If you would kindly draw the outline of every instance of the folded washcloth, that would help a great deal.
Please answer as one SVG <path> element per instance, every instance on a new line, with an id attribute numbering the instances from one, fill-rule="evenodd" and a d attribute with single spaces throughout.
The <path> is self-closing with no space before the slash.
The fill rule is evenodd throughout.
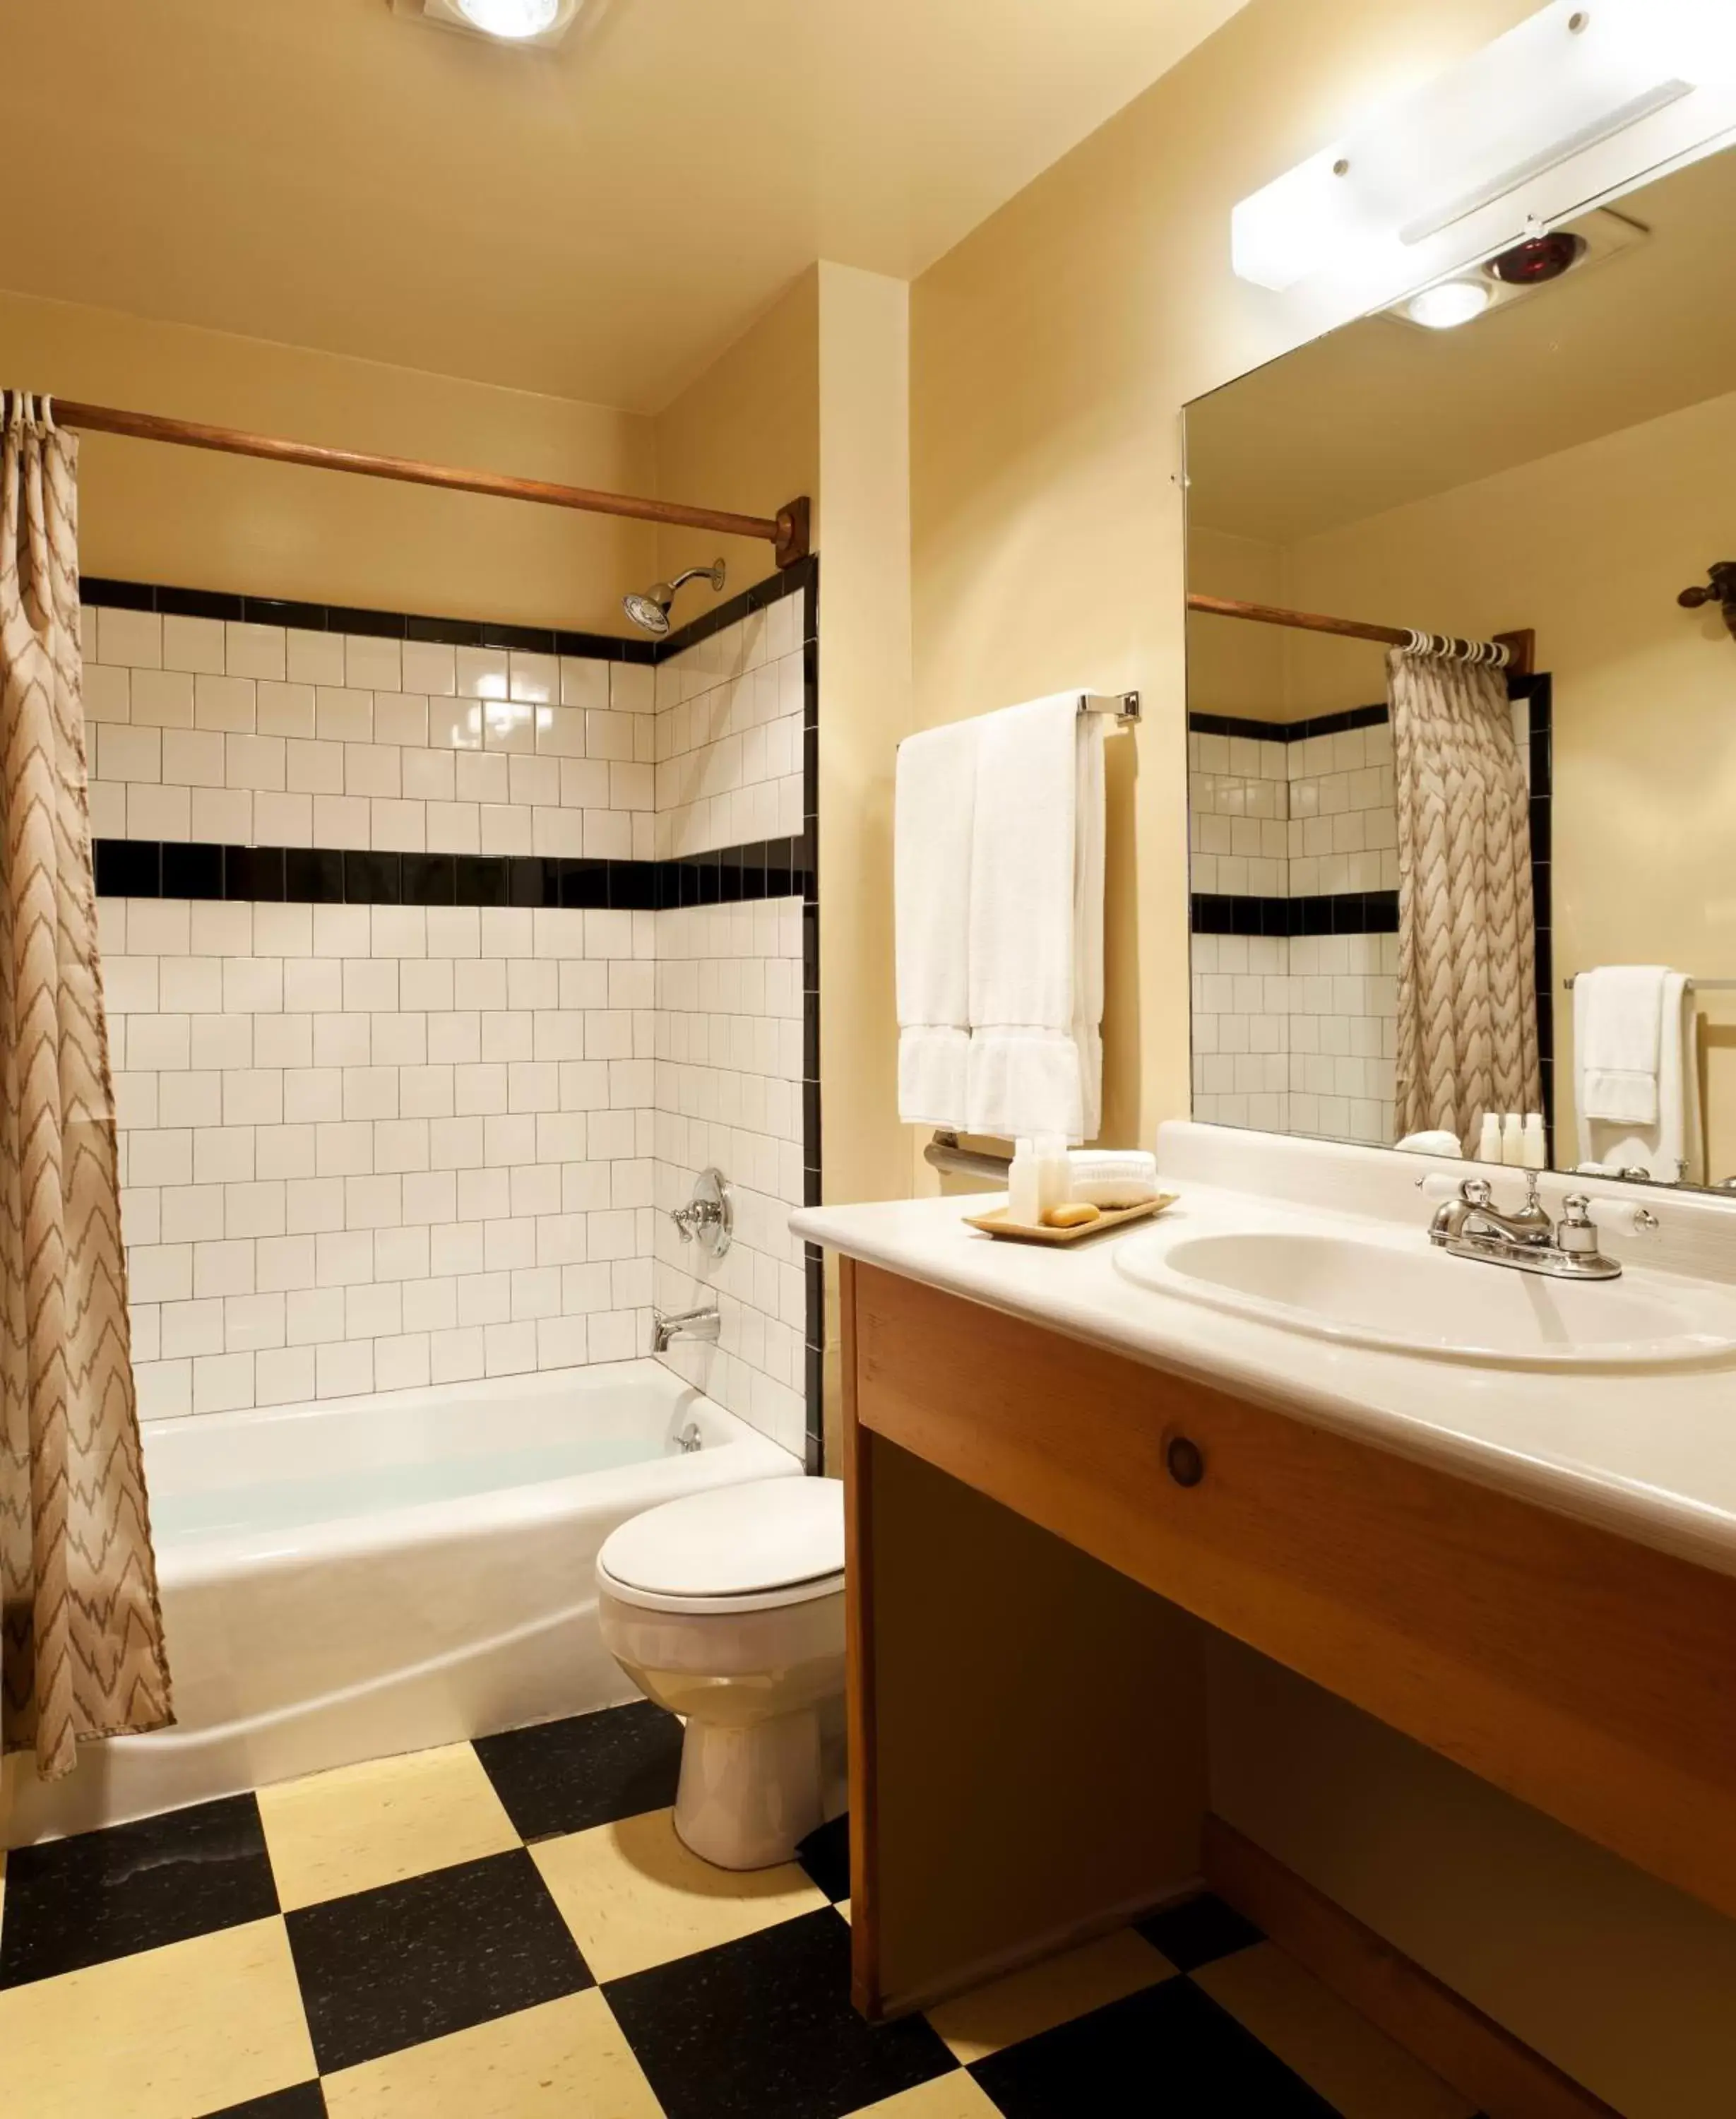
<path id="1" fill-rule="evenodd" d="M 1107 1208 L 1125 1208 L 1142 1204 L 1156 1196 L 1160 1189 L 1155 1156 L 1147 1152 L 1075 1149 L 1070 1156 L 1072 1196 L 1074 1199 Z"/>
<path id="2" fill-rule="evenodd" d="M 1104 840 L 1103 721 L 1077 711 L 1078 692 L 1073 689 L 984 717 L 979 724 L 970 907 L 968 1129 L 1005 1137 L 1053 1134 L 1078 1142 L 1095 1130 L 1100 1112 Z"/>
<path id="3" fill-rule="evenodd" d="M 965 1126 L 969 1008 L 969 922 L 979 722 L 965 720 L 910 737 L 898 749 L 895 796 L 895 864 L 896 1002 L 899 1026 L 899 1114 L 905 1123 L 959 1129 Z"/>
<path id="4" fill-rule="evenodd" d="M 1580 974 L 1574 984 L 1575 1036 L 1581 1116 L 1632 1126 L 1651 1127 L 1658 1124 L 1664 987 L 1669 971 L 1661 966 L 1603 966 Z"/>

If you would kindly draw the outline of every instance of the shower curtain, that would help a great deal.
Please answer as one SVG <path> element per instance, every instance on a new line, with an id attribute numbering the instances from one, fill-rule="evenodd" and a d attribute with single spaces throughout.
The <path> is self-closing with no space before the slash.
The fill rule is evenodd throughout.
<path id="1" fill-rule="evenodd" d="M 1540 1111 L 1529 798 L 1501 670 L 1400 649 L 1388 656 L 1389 698 L 1395 744 L 1400 886 L 1396 1136 L 1437 1129 L 1451 1133 L 1472 1152 L 1484 1111 Z"/>
<path id="2" fill-rule="evenodd" d="M 120 1223 L 113 1092 L 99 965 L 81 691 L 75 440 L 55 430 L 48 403 L 5 392 L 0 444 L 0 1739 L 6 1751 L 34 1748 L 39 1772 L 53 1778 L 72 1769 L 81 1740 L 153 1729 L 172 1720 L 134 1395 Z"/>

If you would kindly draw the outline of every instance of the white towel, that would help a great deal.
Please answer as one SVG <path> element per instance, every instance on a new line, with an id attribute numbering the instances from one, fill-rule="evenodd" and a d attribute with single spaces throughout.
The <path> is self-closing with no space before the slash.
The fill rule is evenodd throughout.
<path id="1" fill-rule="evenodd" d="M 1602 966 L 1580 974 L 1574 985 L 1576 1057 L 1582 1116 L 1643 1128 L 1656 1126 L 1660 1113 L 1660 1081 L 1666 967 L 1660 966 Z"/>
<path id="2" fill-rule="evenodd" d="M 897 1015 L 900 1026 L 899 1112 L 902 1122 L 959 1130 L 965 1126 L 969 1002 L 969 915 L 979 722 L 966 720 L 912 736 L 898 748 L 895 796 L 895 898 Z"/>
<path id="3" fill-rule="evenodd" d="M 1686 975 L 1671 971 L 1663 974 L 1660 996 L 1656 1114 L 1650 1125 L 1600 1118 L 1586 1110 L 1582 1039 L 1586 1027 L 1581 1011 L 1581 989 L 1596 973 L 1581 975 L 1575 981 L 1576 1070 L 1580 1080 L 1580 1153 L 1584 1163 L 1601 1164 L 1607 1171 L 1642 1168 L 1658 1181 L 1699 1183 L 1704 1180 L 1704 1152 L 1694 1007 L 1691 984 Z"/>
<path id="4" fill-rule="evenodd" d="M 1074 689 L 988 716 L 980 724 L 971 862 L 969 954 L 968 1130 L 1005 1137 L 1054 1134 L 1076 1143 L 1095 1133 L 1100 1113 L 1104 842 L 1103 721 L 1079 712 Z"/>

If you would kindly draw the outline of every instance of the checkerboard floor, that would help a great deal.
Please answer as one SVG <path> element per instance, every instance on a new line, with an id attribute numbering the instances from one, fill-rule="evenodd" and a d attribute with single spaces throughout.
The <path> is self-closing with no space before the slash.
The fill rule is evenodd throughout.
<path id="1" fill-rule="evenodd" d="M 1470 2119 L 1465 2103 L 1342 2005 L 1219 1901 L 1205 1896 L 914 2019 L 874 2029 L 849 2005 L 847 1859 L 841 1824 L 815 1835 L 794 1865 L 741 1876 L 711 1869 L 683 1850 L 671 1828 L 679 1727 L 644 1704 L 322 1775 L 11 1854 L 0 1874 L 0 2056 L 10 2119 L 1048 2119 L 1085 2114 L 1347 2115 L 1347 2119 Z"/>

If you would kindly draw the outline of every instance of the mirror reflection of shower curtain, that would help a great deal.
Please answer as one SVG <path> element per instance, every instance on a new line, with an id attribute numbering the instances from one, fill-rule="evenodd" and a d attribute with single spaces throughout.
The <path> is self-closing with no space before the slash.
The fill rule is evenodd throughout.
<path id="1" fill-rule="evenodd" d="M 1528 786 L 1513 730 L 1503 672 L 1490 667 L 1396 651 L 1388 658 L 1389 697 L 1395 747 L 1400 886 L 1396 1056 L 1396 1136 L 1437 1129 L 1451 1132 L 1472 1152 L 1484 1112 L 1541 1110 Z"/>
<path id="2" fill-rule="evenodd" d="M 81 702 L 76 528 L 76 446 L 35 400 L 0 392 L 0 1750 L 33 1750 L 45 1778 L 71 1770 L 82 1741 L 160 1727 L 172 1719 L 135 1401 L 118 1197 L 114 1100 L 100 972 Z"/>

